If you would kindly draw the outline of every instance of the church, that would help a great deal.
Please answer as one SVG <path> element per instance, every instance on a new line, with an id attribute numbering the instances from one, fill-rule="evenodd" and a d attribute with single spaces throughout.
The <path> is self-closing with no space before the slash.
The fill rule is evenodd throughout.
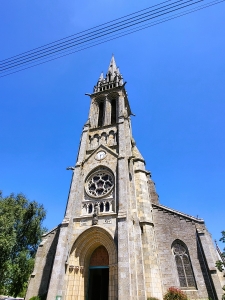
<path id="1" fill-rule="evenodd" d="M 186 293 L 189 299 L 221 299 L 223 292 L 222 287 L 225 283 L 225 277 L 215 267 L 215 262 L 219 259 L 219 255 L 214 246 L 211 236 L 207 230 L 204 221 L 160 204 L 150 172 L 145 167 L 145 161 L 138 149 L 132 135 L 131 118 L 132 113 L 122 75 L 116 65 L 115 58 L 112 56 L 106 76 L 101 74 L 91 94 L 87 94 L 90 98 L 90 105 L 89 116 L 81 134 L 80 145 L 75 166 L 69 168 L 73 173 L 64 219 L 61 224 L 44 235 L 37 251 L 34 269 L 30 277 L 26 298 L 28 300 L 34 296 L 41 296 L 46 295 L 48 300 L 147 300 L 150 296 L 162 300 L 163 296 L 170 287 L 177 287 Z"/>

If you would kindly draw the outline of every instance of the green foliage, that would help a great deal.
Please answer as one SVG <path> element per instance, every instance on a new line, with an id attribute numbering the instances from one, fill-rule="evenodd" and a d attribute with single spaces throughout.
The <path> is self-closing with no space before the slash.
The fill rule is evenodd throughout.
<path id="1" fill-rule="evenodd" d="M 158 298 L 152 297 L 148 297 L 147 300 L 160 300 Z"/>
<path id="2" fill-rule="evenodd" d="M 222 261 L 217 261 L 216 264 L 217 269 L 221 272 L 223 272 L 225 269 L 225 264 L 224 260 Z M 221 236 L 220 241 L 223 241 L 221 242 L 225 243 L 225 231 L 220 232 L 222 233 L 222 238 Z M 225 247 L 223 250 L 224 252 L 222 254 L 223 258 L 225 258 Z M 222 300 L 225 300 L 225 292 L 222 297 Z M 223 286 L 223 290 L 225 291 L 225 286 Z"/>
<path id="3" fill-rule="evenodd" d="M 47 294 L 45 294 L 41 296 L 35 296 L 29 299 L 30 300 L 46 300 L 47 296 Z"/>
<path id="4" fill-rule="evenodd" d="M 170 287 L 165 295 L 164 294 L 163 300 L 188 300 L 188 298 L 186 294 L 182 291 L 179 289 L 172 287 Z"/>
<path id="5" fill-rule="evenodd" d="M 43 206 L 34 201 L 29 201 L 24 195 L 20 194 L 16 195 L 12 194 L 7 197 L 3 197 L 0 191 L 0 271 L 0 294 L 9 294 L 15 296 L 19 296 L 23 297 L 25 294 L 28 279 L 33 269 L 34 263 L 34 259 L 42 234 L 47 230 L 41 226 L 46 215 L 46 213 Z"/>

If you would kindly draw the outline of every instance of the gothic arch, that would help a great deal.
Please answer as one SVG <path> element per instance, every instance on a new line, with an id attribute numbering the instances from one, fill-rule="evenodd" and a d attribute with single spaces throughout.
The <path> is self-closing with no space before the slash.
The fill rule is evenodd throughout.
<path id="1" fill-rule="evenodd" d="M 112 300 L 116 298 L 117 292 L 118 280 L 117 269 L 117 252 L 115 243 L 111 232 L 100 226 L 95 226 L 83 231 L 78 237 L 74 243 L 71 250 L 70 255 L 68 262 L 68 266 L 66 274 L 67 278 L 67 283 L 66 300 L 72 297 L 78 297 L 78 299 L 85 299 L 87 293 L 88 285 L 89 265 L 91 256 L 94 251 L 100 246 L 104 246 L 108 252 L 109 258 L 109 299 Z"/>
<path id="2" fill-rule="evenodd" d="M 119 93 L 115 92 L 112 92 L 108 94 L 107 97 L 109 100 L 116 99 L 119 97 Z"/>
<path id="3" fill-rule="evenodd" d="M 96 248 L 102 245 L 107 249 L 109 256 L 109 265 L 113 265 L 117 263 L 116 247 L 112 236 L 106 229 L 99 226 L 95 226 L 86 230 L 79 236 L 75 242 L 73 247 L 72 248 L 71 255 L 74 251 L 75 258 L 79 258 L 79 263 L 84 266 L 85 264 L 89 262 L 91 255 Z"/>
<path id="4" fill-rule="evenodd" d="M 104 102 L 106 98 L 106 97 L 102 95 L 97 97 L 94 99 L 94 101 L 97 105 L 98 104 L 101 102 Z"/>
<path id="5" fill-rule="evenodd" d="M 192 266 L 188 249 L 186 245 L 182 240 L 176 239 L 172 244 L 171 249 L 172 247 L 172 252 L 174 257 L 175 263 L 177 269 L 178 277 L 181 289 L 196 288 L 196 283 Z"/>
<path id="6" fill-rule="evenodd" d="M 85 183 L 89 177 L 94 173 L 98 171 L 102 171 L 106 170 L 105 171 L 110 173 L 113 174 L 114 178 L 115 176 L 115 175 L 113 171 L 108 167 L 104 165 L 100 165 L 94 168 L 87 174 L 85 178 Z"/>

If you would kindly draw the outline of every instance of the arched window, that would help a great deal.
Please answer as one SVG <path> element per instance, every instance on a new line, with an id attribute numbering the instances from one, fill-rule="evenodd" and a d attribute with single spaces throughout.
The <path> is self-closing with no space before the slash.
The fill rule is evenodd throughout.
<path id="1" fill-rule="evenodd" d="M 116 122 L 116 101 L 117 100 L 113 99 L 111 101 L 111 124 L 115 124 Z"/>
<path id="2" fill-rule="evenodd" d="M 104 110 L 104 102 L 101 101 L 99 104 L 99 108 L 98 121 L 98 127 L 104 126 L 103 125 Z"/>
<path id="3" fill-rule="evenodd" d="M 196 288 L 196 285 L 194 276 L 192 268 L 190 259 L 187 248 L 184 243 L 180 242 L 182 241 L 176 240 L 173 244 L 172 248 L 175 259 L 180 285 L 181 288 Z"/>
<path id="4" fill-rule="evenodd" d="M 109 207 L 110 209 L 109 204 L 107 201 L 105 207 L 107 212 L 108 210 L 109 212 Z"/>
<path id="5" fill-rule="evenodd" d="M 92 205 L 91 203 L 88 207 L 88 212 L 89 214 L 92 213 Z"/>
<path id="6" fill-rule="evenodd" d="M 103 212 L 104 208 L 104 206 L 102 202 L 100 205 L 100 212 Z"/>

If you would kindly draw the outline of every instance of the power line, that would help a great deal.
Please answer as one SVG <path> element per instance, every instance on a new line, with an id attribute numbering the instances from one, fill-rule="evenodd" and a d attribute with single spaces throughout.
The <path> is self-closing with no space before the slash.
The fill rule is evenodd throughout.
<path id="1" fill-rule="evenodd" d="M 53 42 L 48 43 L 42 46 L 37 47 L 28 51 L 22 53 L 11 57 L 7 59 L 0 61 L 1 62 L 5 61 L 14 57 L 16 57 L 26 53 L 28 53 L 37 49 L 39 49 L 55 43 L 69 38 L 73 36 L 75 36 L 82 33 L 95 29 L 107 24 L 112 23 L 118 20 L 122 19 L 131 15 L 137 14 L 138 13 L 149 9 L 150 8 L 161 5 L 162 4 L 172 1 L 173 0 L 168 0 L 156 5 L 154 5 L 149 7 L 138 11 L 127 15 L 113 20 L 111 21 L 106 22 L 100 25 L 95 26 L 89 29 L 81 31 L 81 32 L 73 34 L 73 35 L 68 36 L 64 38 L 59 39 Z"/>
<path id="2" fill-rule="evenodd" d="M 179 10 L 189 5 L 179 7 L 185 3 L 194 2 L 190 4 L 192 5 L 204 0 L 199 0 L 192 2 L 195 0 L 187 0 L 182 3 L 178 3 L 184 0 L 177 0 L 171 4 L 163 6 L 157 9 L 152 10 L 147 13 L 144 13 L 144 15 L 147 14 L 147 16 L 143 16 L 143 14 L 139 15 L 134 19 L 130 18 L 122 22 L 122 24 L 118 25 L 120 23 L 113 24 L 113 29 L 111 25 L 105 28 L 99 29 L 88 34 L 82 35 L 76 38 L 62 43 L 65 45 L 59 45 L 60 43 L 50 47 L 42 49 L 30 54 L 24 58 L 20 57 L 16 59 L 7 61 L 0 64 L 1 71 L 12 68 L 23 63 L 26 63 L 33 60 L 31 59 L 36 56 L 35 60 L 55 53 L 56 52 L 63 51 L 67 49 L 84 43 L 89 42 L 90 39 L 93 40 L 109 34 L 111 34 L 117 31 L 123 30 L 129 27 L 134 26 L 140 23 L 148 21 L 153 18 L 160 17 L 163 13 L 159 15 L 160 12 L 166 11 L 165 13 L 170 13 L 172 12 L 171 8 L 178 7 Z M 55 49 L 50 50 L 48 49 L 54 47 Z M 156 14 L 158 15 L 151 17 L 149 17 Z M 45 54 L 49 51 L 50 53 Z"/>
<path id="3" fill-rule="evenodd" d="M 80 46 L 81 48 L 71 52 L 72 48 L 68 53 L 61 55 L 59 54 L 61 53 L 55 54 L 56 57 L 46 60 L 46 58 L 43 59 L 45 60 L 41 62 L 36 64 L 29 65 L 27 68 L 15 67 L 20 69 L 17 69 L 17 71 L 11 72 L 7 74 L 0 76 L 0 77 L 4 77 L 14 73 L 42 64 L 62 57 L 93 47 L 101 44 L 127 35 L 159 24 L 191 13 L 208 7 L 214 5 L 218 4 L 225 1 L 225 0 L 215 0 L 208 3 L 202 5 L 195 8 L 190 9 L 168 17 L 160 19 L 159 21 L 155 21 L 148 24 L 142 25 L 135 29 L 130 29 L 125 32 L 121 33 L 117 33 L 117 34 L 110 38 L 105 36 L 102 40 L 98 41 L 92 41 L 91 44 L 88 42 L 89 44 L 85 46 L 84 45 Z M 165 15 L 167 13 L 165 13 L 161 15 Z"/>

